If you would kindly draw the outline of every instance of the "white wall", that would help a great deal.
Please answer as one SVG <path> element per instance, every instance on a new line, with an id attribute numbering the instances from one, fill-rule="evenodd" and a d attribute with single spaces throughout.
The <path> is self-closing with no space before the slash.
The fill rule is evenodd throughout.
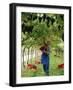
<path id="1" fill-rule="evenodd" d="M 71 90 L 73 87 L 73 83 L 71 84 L 57 85 L 53 85 L 41 86 L 35 87 L 37 86 L 33 87 L 25 87 L 13 88 L 8 86 L 9 78 L 8 79 L 9 75 L 9 3 L 15 2 L 18 3 L 18 2 L 23 3 L 39 3 L 46 4 L 50 4 L 54 5 L 52 4 L 57 5 L 69 5 L 67 6 L 73 5 L 73 2 L 70 1 L 73 1 L 73 0 L 0 0 L 0 42 L 1 40 L 0 47 L 0 90 L 4 89 L 5 90 L 12 89 L 10 90 L 14 89 L 18 90 L 23 89 L 21 90 L 28 89 L 26 90 L 33 89 L 31 90 L 37 89 L 35 90 L 40 89 L 38 90 L 43 89 L 43 90 L 46 89 L 44 90 L 50 89 L 48 90 L 52 89 L 59 90 L 63 90 L 61 89 L 66 90 L 64 89 L 69 90 L 70 89 Z M 73 66 L 72 67 L 73 69 Z"/>

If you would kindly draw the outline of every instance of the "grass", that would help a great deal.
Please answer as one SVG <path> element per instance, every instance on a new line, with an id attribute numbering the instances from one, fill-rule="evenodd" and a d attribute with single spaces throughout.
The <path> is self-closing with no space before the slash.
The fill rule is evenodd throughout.
<path id="1" fill-rule="evenodd" d="M 63 63 L 64 62 L 64 58 L 62 53 L 60 56 L 55 56 L 55 52 L 53 51 L 52 51 L 50 57 L 49 71 L 49 76 L 57 76 L 64 75 L 64 69 L 62 69 L 58 68 L 58 65 Z M 42 64 L 38 64 L 37 67 L 38 67 L 37 71 L 33 71 L 27 68 L 24 68 L 22 65 L 21 73 L 21 77 L 30 77 L 41 76 L 45 76 L 45 74 L 43 70 Z M 33 62 L 31 63 L 34 63 L 34 59 Z"/>

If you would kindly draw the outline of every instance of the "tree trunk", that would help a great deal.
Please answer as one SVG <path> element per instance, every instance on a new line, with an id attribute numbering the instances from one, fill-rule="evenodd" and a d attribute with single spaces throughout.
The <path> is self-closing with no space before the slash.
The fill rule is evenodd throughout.
<path id="1" fill-rule="evenodd" d="M 28 48 L 28 58 L 27 65 L 29 62 L 29 49 L 31 48 Z"/>
<path id="2" fill-rule="evenodd" d="M 35 61 L 36 59 L 36 49 L 35 51 Z"/>
<path id="3" fill-rule="evenodd" d="M 31 62 L 32 64 L 33 53 L 33 49 L 31 49 Z"/>
<path id="4" fill-rule="evenodd" d="M 23 50 L 23 67 L 25 67 L 24 62 L 24 57 L 25 47 Z"/>

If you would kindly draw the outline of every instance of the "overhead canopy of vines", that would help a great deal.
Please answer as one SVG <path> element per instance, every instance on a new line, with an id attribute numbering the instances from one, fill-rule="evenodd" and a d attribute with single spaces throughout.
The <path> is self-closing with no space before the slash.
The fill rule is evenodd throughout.
<path id="1" fill-rule="evenodd" d="M 22 36 L 21 34 L 22 38 L 21 36 L 22 42 L 22 46 L 26 48 L 33 47 L 38 47 L 44 44 L 45 43 L 47 43 L 47 41 L 50 41 L 52 46 L 57 46 L 58 43 L 59 45 L 59 43 L 64 41 L 64 15 L 62 14 L 57 14 L 43 13 L 44 14 L 40 13 L 26 13 L 22 12 L 21 16 L 22 15 L 21 21 L 22 23 L 22 33 L 21 31 Z"/>

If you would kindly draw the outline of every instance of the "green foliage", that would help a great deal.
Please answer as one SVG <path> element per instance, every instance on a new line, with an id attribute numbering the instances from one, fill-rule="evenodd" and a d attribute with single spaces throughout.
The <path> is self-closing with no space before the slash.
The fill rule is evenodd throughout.
<path id="1" fill-rule="evenodd" d="M 48 13 L 46 14 L 32 13 L 26 13 L 22 12 L 22 16 L 21 20 L 23 24 L 22 33 L 22 46 L 27 47 L 34 46 L 38 47 L 36 46 L 43 45 L 45 42 L 50 41 L 52 46 L 57 46 L 58 42 L 59 44 L 62 39 L 62 36 L 64 32 L 64 15 L 60 14 L 52 14 Z"/>
<path id="2" fill-rule="evenodd" d="M 46 24 L 44 23 L 46 22 L 41 22 L 43 23 L 40 23 L 34 26 L 34 27 L 31 34 L 34 39 L 35 41 L 36 39 L 36 43 L 39 45 L 42 44 L 46 41 L 48 40 L 49 34 L 49 30 Z"/>

